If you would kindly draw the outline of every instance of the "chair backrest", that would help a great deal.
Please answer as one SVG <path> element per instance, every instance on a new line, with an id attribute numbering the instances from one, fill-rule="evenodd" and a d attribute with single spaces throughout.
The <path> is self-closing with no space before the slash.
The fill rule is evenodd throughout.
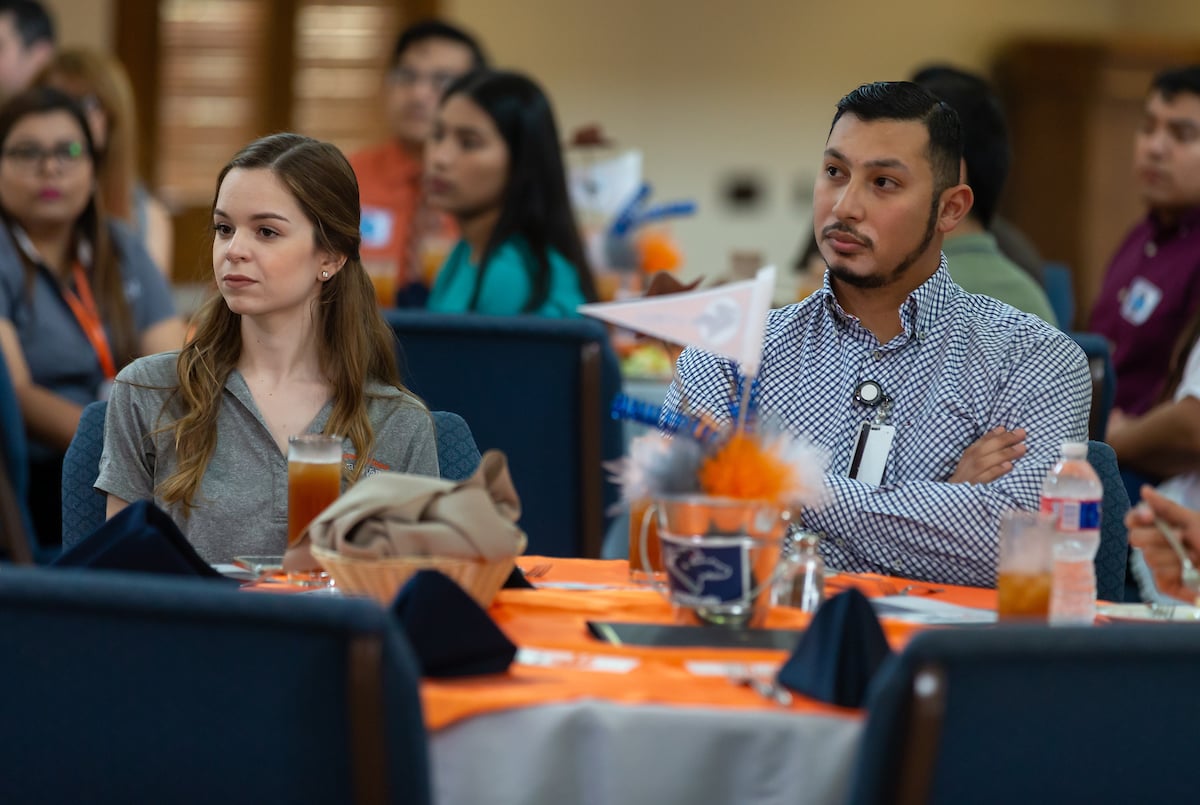
<path id="1" fill-rule="evenodd" d="M 0 480 L 0 555 L 18 564 L 30 564 L 35 560 L 38 544 L 34 533 L 26 496 L 29 482 L 29 468 L 28 453 L 23 419 L 10 375 L 2 353 L 0 353 L 0 462 L 2 473 Z"/>
<path id="2" fill-rule="evenodd" d="M 1071 330 L 1073 326 L 1075 306 L 1072 275 L 1069 269 L 1065 264 L 1054 262 L 1044 263 L 1042 279 L 1043 288 L 1054 312 L 1060 328 L 1065 331 Z"/>
<path id="3" fill-rule="evenodd" d="M 1195 725 L 1200 722 L 1200 706 L 1195 669 L 1200 666 L 1200 630 L 1185 624 L 1166 624 L 1152 628 L 1124 626 L 1093 628 L 1007 627 L 929 631 L 915 636 L 903 652 L 880 671 L 875 683 L 852 780 L 851 805 L 881 805 L 885 803 L 948 803 L 1081 802 L 1104 803 L 1190 801 L 1195 794 Z"/>
<path id="4" fill-rule="evenodd" d="M 1093 392 L 1089 425 L 1089 437 L 1102 442 L 1105 437 L 1107 421 L 1114 403 L 1116 380 L 1108 343 L 1104 337 L 1094 333 L 1078 332 L 1067 333 L 1084 352 L 1088 360 Z"/>
<path id="5" fill-rule="evenodd" d="M 621 454 L 621 425 L 609 416 L 609 407 L 620 386 L 619 368 L 604 326 L 589 320 L 559 320 L 525 316 L 492 317 L 389 310 L 384 314 L 399 339 L 399 358 L 404 382 L 433 409 L 452 410 L 466 418 L 481 450 L 500 448 L 507 456 L 523 510 L 521 524 L 529 538 L 529 553 L 562 556 L 599 556 L 607 506 L 616 500 L 616 490 L 605 478 L 600 464 Z"/>
<path id="6" fill-rule="evenodd" d="M 1100 546 L 1095 559 L 1095 565 L 1098 597 L 1105 600 L 1119 602 L 1125 599 L 1125 584 L 1129 550 L 1128 535 L 1124 520 L 1130 506 L 1129 498 L 1119 470 L 1114 450 L 1107 444 L 1094 440 L 1088 442 L 1088 460 L 1099 476 L 1103 485 L 1101 536 Z"/>
<path id="7" fill-rule="evenodd" d="M 106 497 L 93 487 L 98 476 L 99 463 L 103 449 L 104 427 L 107 402 L 97 400 L 84 408 L 75 434 L 64 456 L 62 486 L 62 507 L 63 549 L 72 547 L 105 522 Z"/>
<path id="8" fill-rule="evenodd" d="M 439 472 L 443 478 L 456 481 L 466 479 L 475 472 L 482 458 L 469 426 L 463 418 L 455 413 L 447 411 L 431 411 L 435 426 Z"/>
<path id="9" fill-rule="evenodd" d="M 4 773 L 0 775 L 0 802 L 88 801 L 193 803 L 267 801 L 294 802 L 429 803 L 430 791 L 427 744 L 419 697 L 417 666 L 404 635 L 375 602 L 240 592 L 209 582 L 108 572 L 86 572 L 36 568 L 0 572 L 0 629 L 5 641 L 3 672 L 7 687 L 0 726 Z"/>

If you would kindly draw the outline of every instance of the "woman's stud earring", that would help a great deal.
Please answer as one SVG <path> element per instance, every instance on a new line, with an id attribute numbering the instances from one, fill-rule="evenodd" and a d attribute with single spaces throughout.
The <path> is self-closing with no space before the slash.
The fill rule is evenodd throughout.
<path id="1" fill-rule="evenodd" d="M 330 275 L 328 271 L 322 271 L 321 275 L 323 279 L 328 279 Z"/>

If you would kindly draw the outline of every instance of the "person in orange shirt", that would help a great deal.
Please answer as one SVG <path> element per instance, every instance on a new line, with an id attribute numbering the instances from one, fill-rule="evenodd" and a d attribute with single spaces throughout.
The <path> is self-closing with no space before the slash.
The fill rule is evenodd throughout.
<path id="1" fill-rule="evenodd" d="M 358 178 L 362 211 L 362 259 L 376 286 L 377 298 L 384 306 L 423 307 L 433 275 L 458 235 L 450 218 L 425 205 L 422 188 L 423 153 L 442 91 L 454 79 L 488 63 L 479 43 L 464 30 L 438 20 L 426 20 L 412 25 L 399 35 L 386 81 L 385 108 L 391 136 L 387 141 L 352 154 L 349 160 Z"/>

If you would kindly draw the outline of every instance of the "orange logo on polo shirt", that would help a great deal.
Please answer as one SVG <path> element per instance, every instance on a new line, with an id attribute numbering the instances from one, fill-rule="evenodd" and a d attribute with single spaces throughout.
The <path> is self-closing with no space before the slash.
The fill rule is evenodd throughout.
<path id="1" fill-rule="evenodd" d="M 392 468 L 388 465 L 375 459 L 370 459 L 363 471 L 361 477 L 368 477 L 378 472 L 385 471 L 391 471 Z M 352 471 L 357 461 L 357 455 L 352 452 L 344 452 L 343 457 L 343 461 L 347 470 Z"/>

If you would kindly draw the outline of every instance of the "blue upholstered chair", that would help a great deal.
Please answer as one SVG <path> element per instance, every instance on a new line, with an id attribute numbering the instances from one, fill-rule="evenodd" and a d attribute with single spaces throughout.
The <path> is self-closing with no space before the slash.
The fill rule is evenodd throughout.
<path id="1" fill-rule="evenodd" d="M 1102 441 L 1105 437 L 1107 421 L 1113 406 L 1115 397 L 1115 376 L 1108 343 L 1104 337 L 1094 333 L 1080 332 L 1067 333 L 1084 352 L 1088 360 L 1093 389 L 1091 411 L 1089 422 L 1089 438 Z"/>
<path id="2" fill-rule="evenodd" d="M 528 553 L 563 556 L 599 556 L 607 506 L 616 500 L 616 489 L 605 480 L 600 463 L 621 455 L 621 425 L 607 414 L 620 385 L 619 369 L 604 326 L 589 320 L 558 320 L 527 316 L 495 317 L 388 310 L 384 314 L 398 338 L 399 358 L 404 382 L 433 409 L 453 410 L 467 419 L 480 449 L 498 448 L 506 452 L 523 510 L 521 523 L 529 538 Z"/>
<path id="3" fill-rule="evenodd" d="M 430 787 L 426 737 L 417 687 L 418 669 L 405 636 L 377 604 L 366 600 L 250 594 L 200 581 L 129 574 L 16 568 L 0 573 L 0 629 L 5 641 L 3 672 L 7 688 L 0 725 L 4 772 L 0 774 L 0 802 L 312 802 L 430 803 Z"/>
<path id="4" fill-rule="evenodd" d="M 432 411 L 432 415 L 436 429 L 437 451 L 440 475 L 446 479 L 458 481 L 467 478 L 475 472 L 481 460 L 481 455 L 467 422 L 458 414 L 447 411 Z"/>
<path id="5" fill-rule="evenodd" d="M 1125 600 L 1126 574 L 1129 550 L 1127 529 L 1124 523 L 1124 518 L 1130 507 L 1129 499 L 1118 468 L 1115 452 L 1108 444 L 1093 440 L 1088 443 L 1088 460 L 1099 476 L 1103 485 L 1101 536 L 1100 546 L 1095 559 L 1097 594 L 1100 599 L 1117 602 Z"/>
<path id="6" fill-rule="evenodd" d="M 1072 275 L 1068 267 L 1061 263 L 1050 262 L 1043 265 L 1042 285 L 1057 319 L 1060 328 L 1065 331 L 1073 329 L 1075 306 Z"/>
<path id="7" fill-rule="evenodd" d="M 1096 628 L 1004 627 L 928 631 L 915 636 L 901 655 L 890 660 L 875 680 L 852 782 L 851 805 L 906 803 L 993 805 L 1025 802 L 1136 803 L 1190 801 L 1195 795 L 1195 725 L 1200 722 L 1200 695 L 1196 695 L 1196 668 L 1200 666 L 1200 630 L 1189 624 L 1161 624 L 1153 628 L 1122 626 Z"/>
<path id="8" fill-rule="evenodd" d="M 50 559 L 47 553 L 40 548 L 33 530 L 32 521 L 26 500 L 29 481 L 29 468 L 27 446 L 23 420 L 10 375 L 2 354 L 0 354 L 0 557 L 21 565 Z"/>
<path id="9" fill-rule="evenodd" d="M 103 448 L 104 426 L 107 403 L 99 400 L 84 407 L 76 433 L 65 455 L 63 466 L 62 503 L 63 548 L 71 548 L 105 521 L 106 497 L 93 487 L 98 475 L 98 467 Z"/>
<path id="10" fill-rule="evenodd" d="M 107 402 L 95 402 L 85 407 L 78 428 L 64 459 L 62 493 L 63 517 L 63 546 L 70 549 L 105 521 L 106 498 L 94 488 L 103 447 L 104 425 Z M 467 423 L 455 413 L 444 411 L 433 411 L 433 417 L 437 434 L 437 452 L 442 477 L 453 480 L 461 480 L 471 475 L 479 464 L 480 454 Z"/>

